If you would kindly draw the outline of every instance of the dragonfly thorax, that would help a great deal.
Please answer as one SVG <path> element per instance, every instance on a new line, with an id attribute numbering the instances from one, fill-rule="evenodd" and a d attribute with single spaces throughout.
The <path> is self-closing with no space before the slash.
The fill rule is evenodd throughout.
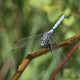
<path id="1" fill-rule="evenodd" d="M 40 44 L 41 42 L 41 46 L 45 46 L 48 45 L 50 38 L 51 40 L 52 33 L 45 32 L 42 37 L 41 40 Z"/>

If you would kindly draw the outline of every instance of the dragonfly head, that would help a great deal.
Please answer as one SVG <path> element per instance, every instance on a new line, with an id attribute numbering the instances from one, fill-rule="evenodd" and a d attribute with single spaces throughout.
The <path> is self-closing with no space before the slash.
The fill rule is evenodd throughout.
<path id="1" fill-rule="evenodd" d="M 44 39 L 41 39 L 41 43 L 40 41 L 41 45 L 41 46 L 45 46 L 47 43 L 48 42 Z"/>
<path id="2" fill-rule="evenodd" d="M 48 42 L 46 41 L 48 40 L 42 39 L 40 43 L 41 43 L 41 46 L 46 46 Z"/>

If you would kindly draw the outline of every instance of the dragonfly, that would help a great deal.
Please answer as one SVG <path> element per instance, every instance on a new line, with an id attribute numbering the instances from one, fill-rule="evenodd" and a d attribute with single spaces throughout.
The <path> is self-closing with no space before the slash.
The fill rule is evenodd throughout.
<path id="1" fill-rule="evenodd" d="M 26 46 L 26 44 L 39 37 L 41 37 L 40 41 L 40 45 L 43 47 L 46 47 L 49 43 L 50 42 L 54 31 L 62 21 L 64 19 L 65 15 L 62 15 L 53 27 L 52 29 L 46 32 L 42 33 L 37 36 L 34 36 L 26 38 L 21 39 L 14 42 L 12 46 L 12 51 L 17 49 L 22 48 L 25 46 Z M 54 39 L 55 44 L 56 42 L 56 40 Z"/>
<path id="2" fill-rule="evenodd" d="M 53 33 L 54 31 L 63 20 L 65 16 L 66 15 L 62 15 L 55 24 L 52 28 L 52 29 L 49 30 L 49 31 L 39 34 L 39 35 L 26 38 L 21 39 L 14 42 L 12 48 L 13 46 L 12 51 L 13 51 L 17 49 L 22 48 L 25 46 L 26 46 L 26 44 L 30 42 L 30 44 L 32 40 L 36 40 L 35 39 L 40 37 L 40 45 L 43 47 L 45 47 L 50 44 L 50 45 L 54 43 L 56 43 L 57 47 L 59 47 L 57 44 L 57 42 L 53 36 Z M 58 52 L 62 53 L 65 58 L 64 52 L 63 54 L 62 50 L 58 49 L 58 50 L 54 52 L 58 53 L 60 53 Z M 51 54 L 52 52 L 52 45 L 51 47 Z M 54 40 L 52 40 L 53 37 Z M 56 56 L 53 57 L 56 58 Z M 57 62 L 56 60 L 55 62 Z M 67 62 L 67 64 L 68 64 L 68 63 Z"/>

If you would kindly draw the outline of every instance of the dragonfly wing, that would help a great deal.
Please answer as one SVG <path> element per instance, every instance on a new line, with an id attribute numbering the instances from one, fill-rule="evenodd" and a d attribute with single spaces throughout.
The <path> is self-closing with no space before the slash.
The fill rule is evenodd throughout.
<path id="1" fill-rule="evenodd" d="M 51 50 L 51 53 L 55 62 L 56 66 L 57 64 L 57 58 L 55 54 L 56 54 L 55 49 L 53 51 L 53 45 L 52 44 L 56 43 L 51 39 L 49 42 Z"/>
<path id="2" fill-rule="evenodd" d="M 25 47 L 27 44 L 28 43 L 29 43 L 39 37 L 43 35 L 43 33 L 39 34 L 39 35 L 26 38 L 21 39 L 14 42 L 12 46 L 13 50 Z"/>
<path id="3" fill-rule="evenodd" d="M 56 43 L 55 45 L 59 48 L 53 50 L 55 54 L 54 55 L 55 60 L 57 65 L 62 61 L 65 56 L 65 55 L 61 49 L 61 47 L 60 49 L 58 44 L 57 46 L 57 41 L 56 40 L 52 35 L 52 40 L 53 44 Z M 66 60 L 66 64 L 63 66 L 67 67 L 68 66 L 68 62 Z"/>

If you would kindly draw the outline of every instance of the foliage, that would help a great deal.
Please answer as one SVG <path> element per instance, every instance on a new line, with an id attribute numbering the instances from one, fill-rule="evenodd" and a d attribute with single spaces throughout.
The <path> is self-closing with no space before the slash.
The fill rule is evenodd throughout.
<path id="1" fill-rule="evenodd" d="M 35 40 L 30 43 L 33 45 L 27 44 L 28 47 L 21 49 L 14 51 L 16 52 L 11 53 L 10 51 L 12 48 L 12 46 L 13 42 L 19 39 L 30 36 L 37 35 L 43 32 L 50 30 L 52 27 L 62 14 L 65 14 L 66 16 L 64 20 L 54 32 L 55 38 L 56 36 L 57 41 L 60 41 L 68 38 L 71 37 L 76 34 L 79 33 L 80 17 L 80 0 L 0 0 L 0 70 L 1 68 L 0 74 L 3 76 L 0 76 L 0 78 L 7 80 L 12 76 L 18 67 L 21 62 L 25 57 L 28 52 L 36 50 L 39 46 Z M 21 76 L 19 80 L 40 80 L 49 80 L 49 78 L 52 72 L 56 67 L 56 63 L 51 54 L 46 54 L 33 60 L 25 70 Z M 80 79 L 80 73 L 79 69 L 80 65 L 80 57 L 79 59 L 80 53 L 80 48 L 78 48 L 72 57 L 68 62 L 68 67 L 66 68 L 62 68 L 64 69 L 60 71 L 62 72 L 57 76 L 57 80 L 78 80 Z M 63 49 L 65 56 L 71 47 L 69 47 Z M 61 58 L 62 54 L 59 57 L 57 53 L 57 59 L 58 63 Z M 54 57 L 54 54 L 53 55 Z"/>

